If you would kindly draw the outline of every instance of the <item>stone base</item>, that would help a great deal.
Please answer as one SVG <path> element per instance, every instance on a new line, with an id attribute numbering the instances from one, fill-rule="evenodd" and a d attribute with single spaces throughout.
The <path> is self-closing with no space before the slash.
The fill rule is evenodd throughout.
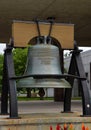
<path id="1" fill-rule="evenodd" d="M 63 126 L 65 123 L 68 124 L 68 125 L 72 123 L 75 129 L 76 130 L 81 130 L 81 126 L 83 122 L 87 128 L 88 125 L 89 129 L 90 130 L 91 128 L 91 117 L 80 117 L 81 113 L 73 112 L 75 113 L 40 113 L 24 114 L 19 114 L 20 118 L 18 119 L 9 119 L 9 116 L 1 115 L 0 118 L 0 130 L 50 130 L 50 126 L 54 127 L 53 128 L 53 130 L 56 130 L 56 125 L 59 124 L 63 127 Z"/>

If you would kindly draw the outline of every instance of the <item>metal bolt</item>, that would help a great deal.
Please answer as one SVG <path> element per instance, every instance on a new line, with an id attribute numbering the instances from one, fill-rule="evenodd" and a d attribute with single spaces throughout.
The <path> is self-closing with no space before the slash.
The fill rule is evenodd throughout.
<path id="1" fill-rule="evenodd" d="M 87 108 L 91 107 L 89 106 L 91 105 L 87 104 Z"/>

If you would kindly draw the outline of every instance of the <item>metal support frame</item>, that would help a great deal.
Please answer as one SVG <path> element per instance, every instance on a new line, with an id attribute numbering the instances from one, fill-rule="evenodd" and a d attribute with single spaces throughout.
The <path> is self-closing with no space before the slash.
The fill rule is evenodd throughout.
<path id="1" fill-rule="evenodd" d="M 9 100 L 9 108 L 10 118 L 18 118 L 17 100 L 17 98 L 16 83 L 16 79 L 22 78 L 24 77 L 16 77 L 14 71 L 14 67 L 12 51 L 13 47 L 10 45 L 8 45 L 5 50 L 4 53 L 4 57 L 3 74 L 3 82 L 2 87 L 1 104 L 1 114 L 8 114 L 8 98 Z M 82 99 L 83 116 L 91 116 L 91 105 L 89 92 L 86 79 L 84 68 L 82 62 L 81 55 L 80 57 L 80 52 L 76 46 L 72 53 L 72 55 L 69 69 L 68 74 L 69 75 L 63 75 L 63 77 L 67 77 L 66 78 L 71 85 L 73 86 L 74 78 L 78 78 L 79 79 L 81 83 Z M 66 88 L 65 90 L 64 101 L 64 112 L 71 112 L 71 100 L 72 88 L 70 89 Z M 77 72 L 78 76 L 74 76 L 72 78 L 72 75 L 75 75 L 75 72 Z M 30 74 L 29 76 L 31 76 Z M 36 74 L 35 76 L 37 76 Z M 9 95 L 9 99 L 8 97 Z"/>
<path id="2" fill-rule="evenodd" d="M 10 118 L 18 118 L 17 103 L 17 97 L 16 93 L 17 95 L 16 88 L 16 81 L 14 79 L 10 79 L 10 77 L 15 76 L 14 71 L 14 67 L 13 60 L 12 51 L 13 47 L 12 49 L 11 45 L 8 45 L 5 50 L 4 53 L 4 57 L 3 72 L 3 79 L 2 88 L 1 103 L 1 114 L 7 114 L 8 112 L 8 95 L 9 97 L 9 107 L 10 111 L 9 109 L 10 114 Z"/>
<path id="3" fill-rule="evenodd" d="M 91 105 L 90 96 L 88 88 L 88 86 L 85 73 L 81 57 L 80 52 L 81 52 L 75 44 L 75 48 L 73 52 L 72 51 L 72 55 L 69 69 L 68 74 L 70 74 L 75 75 L 76 71 L 77 73 L 80 77 L 83 77 L 83 79 L 80 79 L 81 84 L 80 88 L 81 86 L 82 98 L 82 104 L 83 112 L 83 116 L 91 116 Z M 72 89 L 65 89 L 64 104 L 64 112 L 71 112 L 71 99 Z M 74 79 L 70 77 L 67 78 L 67 79 L 69 83 L 73 86 Z"/>

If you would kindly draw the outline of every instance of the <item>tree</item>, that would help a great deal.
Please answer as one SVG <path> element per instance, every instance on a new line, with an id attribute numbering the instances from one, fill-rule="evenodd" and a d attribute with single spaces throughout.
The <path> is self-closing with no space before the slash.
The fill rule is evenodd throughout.
<path id="1" fill-rule="evenodd" d="M 27 50 L 29 49 L 25 48 L 23 49 L 21 48 L 16 48 L 18 49 L 14 49 L 13 52 L 13 58 L 14 62 L 15 74 L 17 76 L 22 76 L 24 73 L 26 65 L 27 55 Z M 18 88 L 17 89 L 18 91 L 22 90 L 24 91 L 27 89 L 20 88 L 22 89 Z M 18 81 L 17 79 L 16 83 Z"/>
<path id="2" fill-rule="evenodd" d="M 25 69 L 27 57 L 27 48 L 23 49 L 19 48 L 15 49 L 14 48 L 13 53 L 14 64 L 15 70 L 15 74 L 18 75 L 23 75 Z"/>
<path id="3" fill-rule="evenodd" d="M 1 92 L 2 81 L 3 69 L 3 61 L 4 57 L 3 54 L 0 54 L 0 90 Z"/>

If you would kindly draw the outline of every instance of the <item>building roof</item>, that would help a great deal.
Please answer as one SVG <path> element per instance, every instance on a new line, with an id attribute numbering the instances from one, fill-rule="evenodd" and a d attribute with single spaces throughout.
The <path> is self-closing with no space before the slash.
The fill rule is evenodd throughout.
<path id="1" fill-rule="evenodd" d="M 74 38 L 77 42 L 79 46 L 91 46 L 91 1 L 89 0 L 0 0 L 0 42 L 9 42 L 9 40 L 12 35 L 11 36 L 11 31 L 12 21 L 15 20 L 19 20 L 30 21 L 36 19 L 45 20 L 49 17 L 55 17 L 55 22 L 67 23 L 71 23 L 75 25 L 75 36 Z"/>

